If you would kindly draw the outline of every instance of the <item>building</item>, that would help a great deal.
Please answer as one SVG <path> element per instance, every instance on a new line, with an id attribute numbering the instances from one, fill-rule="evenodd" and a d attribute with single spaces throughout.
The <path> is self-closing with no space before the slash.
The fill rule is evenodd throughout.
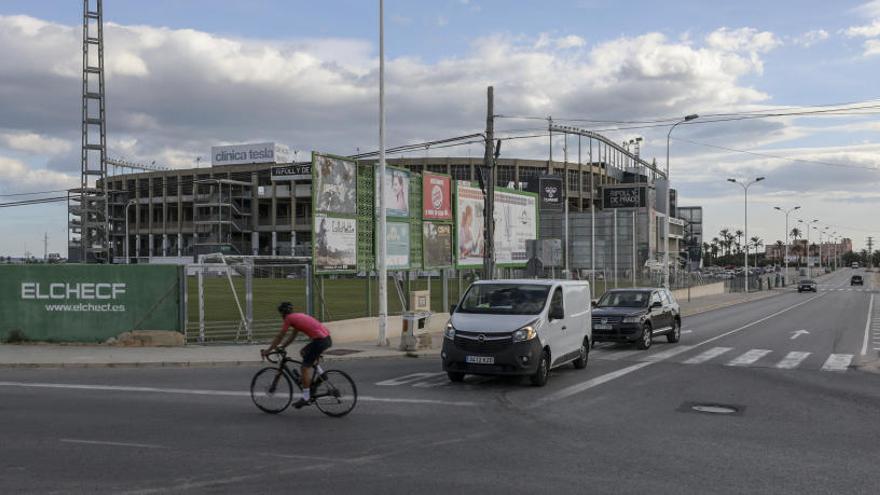
<path id="1" fill-rule="evenodd" d="M 677 217 L 685 222 L 682 248 L 681 255 L 685 261 L 688 268 L 691 271 L 700 267 L 702 262 L 702 246 L 704 241 L 703 232 L 703 212 L 702 207 L 696 206 L 680 206 L 676 208 Z"/>
<path id="2" fill-rule="evenodd" d="M 806 263 L 808 259 L 811 264 L 815 265 L 820 263 L 820 256 L 822 265 L 832 265 L 842 255 L 852 251 L 852 241 L 848 238 L 842 238 L 838 243 L 824 242 L 820 244 L 809 242 L 809 258 L 807 258 L 808 254 L 808 243 L 806 239 L 798 239 L 791 242 L 787 249 L 775 243 L 771 244 L 765 246 L 765 258 L 768 262 L 783 263 L 783 255 L 787 251 L 787 261 L 790 263 Z"/>
<path id="3" fill-rule="evenodd" d="M 272 178 L 272 169 L 280 164 L 278 159 L 262 159 L 262 163 L 238 163 L 234 158 L 241 156 L 226 147 L 225 164 L 208 167 L 124 174 L 109 177 L 112 252 L 115 259 L 141 260 L 159 258 L 184 262 L 200 255 L 217 252 L 245 255 L 311 255 L 311 181 L 308 175 L 295 180 Z M 598 161 L 586 163 L 500 158 L 496 161 L 496 185 L 537 191 L 538 179 L 550 177 L 558 180 L 570 212 L 569 239 L 571 267 L 577 269 L 588 269 L 592 266 L 591 239 L 591 207 L 595 208 L 597 237 L 596 250 L 597 266 L 616 266 L 621 274 L 663 259 L 663 221 L 656 211 L 656 180 L 662 173 L 654 166 L 613 148 Z M 454 180 L 477 181 L 483 159 L 459 157 L 390 158 L 387 165 L 405 168 L 417 173 L 428 171 L 449 174 Z M 564 238 L 562 208 L 540 210 L 540 237 Z M 676 262 L 688 222 L 673 218 L 670 223 L 670 258 Z M 373 165 L 376 159 L 363 159 L 360 163 Z M 620 198 L 637 198 L 636 202 L 619 202 Z M 261 143 L 242 147 L 268 146 L 273 143 Z"/>

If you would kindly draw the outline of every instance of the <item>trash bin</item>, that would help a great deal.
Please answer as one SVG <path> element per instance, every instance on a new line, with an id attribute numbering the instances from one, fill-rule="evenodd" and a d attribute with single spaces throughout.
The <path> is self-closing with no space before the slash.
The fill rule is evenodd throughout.
<path id="1" fill-rule="evenodd" d="M 432 313 L 428 311 L 420 311 L 416 312 L 404 312 L 402 315 L 402 328 L 401 339 L 399 349 L 403 351 L 415 351 L 418 347 L 418 336 L 427 333 L 428 326 Z"/>

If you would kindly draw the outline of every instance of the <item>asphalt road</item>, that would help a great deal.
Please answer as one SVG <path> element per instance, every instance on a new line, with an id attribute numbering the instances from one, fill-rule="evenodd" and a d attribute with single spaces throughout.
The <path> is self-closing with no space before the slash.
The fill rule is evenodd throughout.
<path id="1" fill-rule="evenodd" d="M 661 337 L 648 352 L 614 344 L 594 348 L 586 370 L 557 369 L 544 389 L 529 386 L 527 380 L 469 377 L 464 384 L 448 384 L 436 359 L 414 358 L 355 360 L 335 363 L 356 377 L 363 400 L 349 417 L 332 420 L 312 408 L 273 416 L 258 412 L 245 392 L 256 368 L 10 369 L 0 370 L 0 493 L 164 493 L 187 492 L 430 493 L 877 493 L 880 488 L 880 375 L 858 369 L 859 364 L 877 359 L 880 346 L 880 300 L 873 301 L 874 318 L 868 318 L 874 287 L 849 289 L 850 270 L 843 270 L 820 285 L 818 294 L 789 293 L 685 319 L 682 342 L 670 345 Z M 733 414 L 695 412 L 694 404 L 731 406 Z"/>

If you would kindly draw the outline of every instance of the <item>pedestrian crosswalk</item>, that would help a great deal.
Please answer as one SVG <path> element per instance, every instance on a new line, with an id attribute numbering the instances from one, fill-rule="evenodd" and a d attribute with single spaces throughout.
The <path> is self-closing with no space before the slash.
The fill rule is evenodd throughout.
<path id="1" fill-rule="evenodd" d="M 866 288 L 839 288 L 825 287 L 819 286 L 818 290 L 821 292 L 851 292 L 872 293 L 876 291 L 874 289 Z"/>

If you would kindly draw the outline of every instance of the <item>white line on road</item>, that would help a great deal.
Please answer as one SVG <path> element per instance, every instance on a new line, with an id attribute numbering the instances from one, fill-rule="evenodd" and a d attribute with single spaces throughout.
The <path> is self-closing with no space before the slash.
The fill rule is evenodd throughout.
<path id="1" fill-rule="evenodd" d="M 29 382 L 16 382 L 0 381 L 0 386 L 26 388 L 69 389 L 126 392 L 156 393 L 211 396 L 251 397 L 248 391 L 235 391 L 188 389 L 118 386 L 78 384 L 39 383 Z M 358 395 L 358 401 L 391 403 L 437 405 L 468 407 L 479 406 L 478 402 L 462 401 L 448 401 L 428 399 L 402 398 L 387 398 Z"/>
<path id="2" fill-rule="evenodd" d="M 800 352 L 794 351 L 788 353 L 785 358 L 776 364 L 776 368 L 783 369 L 791 369 L 795 368 L 800 365 L 800 363 L 810 355 L 810 352 Z"/>
<path id="3" fill-rule="evenodd" d="M 693 330 L 683 330 L 682 329 L 681 334 L 688 334 L 693 332 Z"/>
<path id="4" fill-rule="evenodd" d="M 870 331 L 872 315 L 873 311 L 874 295 L 872 293 L 869 303 L 868 313 L 867 314 L 868 316 L 865 329 L 865 335 L 862 349 L 861 350 L 861 355 L 865 356 L 867 352 L 868 340 L 868 336 Z"/>
<path id="5" fill-rule="evenodd" d="M 419 373 L 415 373 L 392 379 L 377 382 L 376 385 L 381 386 L 396 386 L 409 383 L 412 383 L 446 374 L 442 372 L 421 372 Z"/>
<path id="6" fill-rule="evenodd" d="M 562 389 L 536 402 L 532 407 L 536 407 L 549 402 L 560 400 L 613 380 L 643 368 L 663 361 L 648 361 L 635 364 L 591 379 Z M 824 293 L 805 300 L 772 314 L 737 328 L 695 344 L 691 348 L 695 348 L 744 330 L 780 315 L 784 314 L 792 310 L 817 299 L 824 297 L 828 293 Z"/>
<path id="7" fill-rule="evenodd" d="M 685 364 L 700 364 L 715 358 L 733 349 L 729 347 L 715 347 L 702 353 L 683 362 Z"/>
<path id="8" fill-rule="evenodd" d="M 692 345 L 679 345 L 664 351 L 645 356 L 639 359 L 639 361 L 653 362 L 654 361 L 661 361 L 682 353 L 690 350 L 695 347 Z"/>
<path id="9" fill-rule="evenodd" d="M 823 371 L 845 371 L 850 365 L 853 358 L 853 354 L 831 354 L 824 364 L 822 368 Z"/>
<path id="10" fill-rule="evenodd" d="M 81 444 L 95 445 L 110 446 L 125 447 L 144 448 L 153 449 L 166 448 L 162 446 L 150 444 L 130 443 L 122 442 L 102 441 L 92 440 L 70 439 L 59 439 L 59 442 Z"/>
<path id="11" fill-rule="evenodd" d="M 752 349 L 727 363 L 726 366 L 746 366 L 754 363 L 763 357 L 772 352 L 771 350 L 761 349 Z"/>

